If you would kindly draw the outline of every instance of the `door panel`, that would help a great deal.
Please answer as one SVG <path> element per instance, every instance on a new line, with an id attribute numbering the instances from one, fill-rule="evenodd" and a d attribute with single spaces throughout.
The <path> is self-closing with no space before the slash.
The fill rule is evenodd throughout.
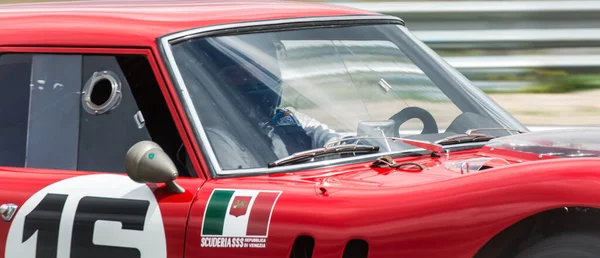
<path id="1" fill-rule="evenodd" d="M 59 258 L 100 257 L 181 258 L 184 252 L 186 225 L 191 204 L 204 179 L 183 177 L 176 181 L 187 190 L 179 195 L 169 192 L 163 184 L 144 184 L 134 182 L 123 173 L 116 173 L 124 170 L 122 160 L 128 147 L 119 144 L 131 145 L 138 137 L 130 134 L 147 133 L 144 126 L 135 125 L 135 130 L 120 130 L 120 121 L 110 120 L 114 126 L 94 125 L 94 121 L 109 120 L 109 116 L 81 116 L 81 89 L 87 79 L 82 66 L 86 66 L 85 55 L 55 53 L 42 55 L 32 54 L 31 68 L 26 82 L 11 83 L 11 74 L 0 65 L 0 82 L 9 81 L 0 85 L 2 92 L 13 87 L 27 87 L 28 97 L 16 96 L 27 103 L 10 106 L 25 108 L 27 116 L 19 116 L 27 135 L 21 156 L 23 161 L 0 164 L 0 205 L 12 203 L 19 207 L 11 221 L 0 221 L 0 257 L 36 258 L 40 257 Z M 169 96 L 163 96 L 153 70 L 152 58 L 147 50 L 128 50 L 126 55 L 113 55 L 103 52 L 104 58 L 94 54 L 94 50 L 90 50 L 89 66 L 98 65 L 93 70 L 116 70 L 120 67 L 125 92 L 121 104 L 122 108 L 110 111 L 130 128 L 139 109 L 146 119 L 145 125 L 155 141 L 160 144 L 172 158 L 186 151 L 179 138 L 182 133 L 174 124 L 174 117 L 168 108 Z M 0 141 L 0 149 L 10 149 L 8 143 Z M 2 104 L 15 101 L 0 102 L 0 111 L 7 107 Z M 186 165 L 179 162 L 178 168 L 185 171 Z M 89 139 L 82 148 L 82 137 Z M 1 167 L 12 164 L 25 167 Z M 82 155 L 86 155 L 86 162 L 82 162 Z M 102 143 L 103 149 L 94 148 Z M 15 93 L 26 92 L 20 88 Z M 14 110 L 15 115 L 24 110 Z M 103 171 L 112 173 L 89 172 Z M 0 53 L 0 64 L 3 57 Z M 74 171 L 84 169 L 90 171 Z"/>
<path id="2" fill-rule="evenodd" d="M 290 249 L 296 235 L 288 229 L 293 229 L 293 223 L 285 222 L 286 216 L 281 217 L 281 213 L 294 212 L 289 209 L 281 211 L 281 205 L 284 194 L 280 185 L 275 187 L 267 184 L 261 184 L 260 178 L 252 180 L 252 184 L 238 178 L 230 178 L 210 181 L 205 184 L 197 195 L 190 211 L 186 242 L 186 258 L 204 257 L 219 258 L 250 257 L 258 258 L 273 257 L 284 257 L 289 256 Z"/>
<path id="3" fill-rule="evenodd" d="M 3 254 L 8 258 L 63 258 L 102 257 L 119 258 L 132 257 L 147 258 L 182 257 L 185 227 L 190 204 L 195 194 L 198 184 L 197 179 L 181 179 L 177 181 L 187 190 L 183 194 L 174 194 L 168 191 L 161 185 L 134 183 L 126 175 L 117 174 L 66 172 L 31 169 L 14 169 L 14 172 L 4 171 L 0 172 L 0 204 L 13 203 L 19 207 L 11 222 L 0 222 L 0 241 L 7 243 Z"/>

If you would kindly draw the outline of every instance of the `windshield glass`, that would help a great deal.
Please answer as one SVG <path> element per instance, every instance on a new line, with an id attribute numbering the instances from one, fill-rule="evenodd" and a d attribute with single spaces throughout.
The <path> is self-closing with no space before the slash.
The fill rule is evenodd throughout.
<path id="1" fill-rule="evenodd" d="M 266 168 L 269 163 L 295 153 L 338 144 L 362 144 L 380 146 L 379 153 L 360 154 L 366 156 L 406 150 L 416 148 L 401 142 L 381 139 L 385 137 L 404 137 L 418 140 L 435 141 L 476 128 L 504 128 L 526 130 L 522 125 L 415 38 L 403 26 L 391 24 L 319 28 L 251 33 L 190 39 L 174 44 L 172 48 L 177 67 L 191 98 L 192 109 L 197 113 L 201 125 L 196 125 L 200 135 L 209 142 L 204 147 L 212 151 L 221 170 Z M 329 160 L 347 158 L 347 154 L 322 157 Z M 371 137 L 358 141 L 347 137 Z"/>

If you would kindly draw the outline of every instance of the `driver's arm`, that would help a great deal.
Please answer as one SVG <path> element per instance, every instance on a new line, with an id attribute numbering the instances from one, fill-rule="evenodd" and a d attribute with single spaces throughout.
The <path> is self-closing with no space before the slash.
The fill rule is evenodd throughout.
<path id="1" fill-rule="evenodd" d="M 320 148 L 325 146 L 329 143 L 341 140 L 343 136 L 342 134 L 338 133 L 333 130 L 328 128 L 328 126 L 309 116 L 298 111 L 292 107 L 285 107 L 285 109 L 289 110 L 298 121 L 300 125 L 305 131 L 308 136 L 312 138 L 312 148 Z"/>

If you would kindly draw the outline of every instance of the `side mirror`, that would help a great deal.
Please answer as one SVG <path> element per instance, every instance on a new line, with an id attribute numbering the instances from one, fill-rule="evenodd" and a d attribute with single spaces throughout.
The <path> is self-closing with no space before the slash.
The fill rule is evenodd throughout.
<path id="1" fill-rule="evenodd" d="M 132 146 L 128 151 L 125 158 L 125 168 L 128 175 L 133 181 L 140 183 L 150 182 L 151 183 L 166 183 L 167 188 L 171 191 L 177 193 L 183 193 L 185 190 L 174 181 L 178 177 L 178 172 L 176 166 L 170 158 L 159 145 L 151 141 L 141 141 Z"/>

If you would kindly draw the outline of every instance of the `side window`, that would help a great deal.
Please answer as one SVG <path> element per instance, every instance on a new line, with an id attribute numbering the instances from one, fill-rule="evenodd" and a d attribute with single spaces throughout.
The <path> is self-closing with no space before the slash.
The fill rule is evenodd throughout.
<path id="1" fill-rule="evenodd" d="M 144 140 L 152 140 L 142 118 L 145 112 L 141 112 L 137 104 L 128 81 L 124 74 L 116 57 L 112 56 L 83 56 L 82 80 L 80 84 L 84 86 L 82 93 L 85 95 L 80 106 L 79 140 L 77 160 L 77 170 L 85 170 L 109 172 L 114 171 L 122 171 L 125 163 L 124 158 L 128 149 L 137 142 Z M 95 113 L 103 111 L 101 107 L 109 105 L 111 101 L 118 102 L 113 109 L 105 113 Z M 120 87 L 120 100 L 111 99 L 114 86 Z M 84 99 L 89 96 L 89 100 Z"/>
<path id="2" fill-rule="evenodd" d="M 77 55 L 34 55 L 32 59 L 32 68 L 31 72 L 28 125 L 27 131 L 28 137 L 25 166 L 39 168 L 76 169 L 78 124 L 80 90 L 81 56 Z"/>
<path id="3" fill-rule="evenodd" d="M 151 140 L 159 144 L 171 158 L 184 176 L 190 174 L 191 167 L 183 150 L 182 142 L 149 62 L 144 56 L 128 55 L 110 56 L 88 55 L 83 57 L 82 64 L 82 77 L 81 84 L 84 92 L 89 91 L 90 82 L 96 81 L 95 87 L 90 95 L 90 103 L 82 102 L 80 106 L 79 138 L 77 168 L 79 170 L 110 172 L 124 172 L 124 159 L 126 153 L 132 145 L 143 140 Z M 110 80 L 116 80 L 120 85 L 121 94 L 119 103 L 110 111 L 100 115 L 94 113 L 93 107 L 99 109 L 110 100 L 111 87 L 115 82 Z"/>
<path id="4" fill-rule="evenodd" d="M 27 141 L 28 113 L 29 105 L 30 83 L 32 56 L 27 54 L 0 54 L 0 157 L 0 166 L 10 166 L 21 167 L 25 166 L 25 160 Z"/>
<path id="5" fill-rule="evenodd" d="M 0 55 L 0 87 L 9 94 L 0 94 L 0 156 L 0 166 L 10 166 L 107 172 L 124 172 L 124 162 L 125 154 L 133 144 L 143 140 L 151 140 L 156 142 L 168 153 L 178 166 L 183 175 L 189 175 L 187 168 L 189 164 L 182 149 L 182 142 L 147 58 L 139 55 L 82 55 L 37 54 L 33 55 Z"/>

